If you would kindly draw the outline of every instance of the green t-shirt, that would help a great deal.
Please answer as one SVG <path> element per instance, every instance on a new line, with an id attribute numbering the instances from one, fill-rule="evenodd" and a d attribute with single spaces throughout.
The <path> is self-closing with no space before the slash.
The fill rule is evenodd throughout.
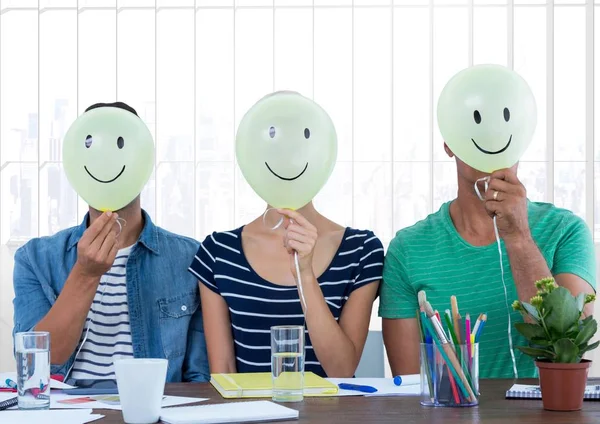
<path id="1" fill-rule="evenodd" d="M 418 305 L 417 294 L 421 289 L 426 292 L 428 301 L 441 313 L 450 307 L 450 295 L 456 295 L 460 312 L 463 318 L 469 313 L 474 324 L 480 313 L 487 313 L 488 319 L 480 340 L 480 378 L 513 378 L 513 370 L 508 338 L 508 320 L 504 289 L 502 284 L 498 249 L 495 241 L 492 245 L 477 247 L 469 244 L 457 232 L 449 213 L 450 202 L 443 205 L 440 210 L 411 227 L 399 231 L 390 245 L 385 262 L 381 292 L 379 314 L 382 318 L 393 319 L 414 318 Z M 579 276 L 595 288 L 596 272 L 594 247 L 590 232 L 583 220 L 566 210 L 557 208 L 551 204 L 528 202 L 529 223 L 532 235 L 553 274 L 569 273 Z M 513 327 L 512 336 L 519 377 L 535 377 L 536 371 L 533 360 L 516 349 L 516 346 L 526 345 L 526 341 Z M 510 307 L 513 301 L 518 298 L 507 255 L 502 242 L 502 256 L 504 267 L 504 274 L 512 323 L 522 322 L 522 317 Z"/>

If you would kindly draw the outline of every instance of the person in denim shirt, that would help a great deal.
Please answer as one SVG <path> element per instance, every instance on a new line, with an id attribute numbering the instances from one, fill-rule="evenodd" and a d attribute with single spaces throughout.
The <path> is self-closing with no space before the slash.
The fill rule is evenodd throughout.
<path id="1" fill-rule="evenodd" d="M 28 331 L 48 331 L 51 336 L 51 372 L 67 378 L 114 378 L 113 360 L 124 357 L 168 359 L 167 381 L 209 381 L 209 371 L 197 280 L 187 270 L 189 259 L 199 249 L 199 244 L 192 239 L 171 233 L 153 224 L 148 214 L 141 210 L 139 194 L 131 203 L 118 211 L 102 213 L 92 207 L 80 225 L 62 231 L 52 236 L 33 239 L 16 251 L 14 273 L 14 333 Z M 136 113 L 129 106 L 120 103 L 100 106 L 118 107 Z M 126 226 L 117 222 L 117 218 L 126 221 Z"/>

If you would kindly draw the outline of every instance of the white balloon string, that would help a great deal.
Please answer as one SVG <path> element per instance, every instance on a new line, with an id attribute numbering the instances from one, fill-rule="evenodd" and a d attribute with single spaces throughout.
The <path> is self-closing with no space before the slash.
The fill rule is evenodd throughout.
<path id="1" fill-rule="evenodd" d="M 117 238 L 121 233 L 122 231 L 124 226 L 126 226 L 126 220 L 122 218 L 118 217 L 116 220 L 116 222 L 119 227 L 119 231 L 116 236 Z M 121 222 L 122 220 L 122 224 Z"/>
<path id="2" fill-rule="evenodd" d="M 497 225 L 497 217 L 493 216 L 493 223 L 496 241 L 498 250 L 502 282 L 504 291 L 505 302 L 508 320 L 508 332 L 509 346 L 513 368 L 514 377 L 518 379 L 518 373 L 514 351 L 512 336 L 512 331 L 511 312 L 509 304 L 508 293 L 505 281 L 504 274 L 503 258 L 499 233 Z M 475 192 L 478 197 L 481 201 L 485 201 L 485 199 L 480 192 L 478 184 L 480 182 L 484 182 L 485 194 L 488 190 L 490 178 L 489 176 L 478 179 L 474 184 Z"/>
<path id="3" fill-rule="evenodd" d="M 307 306 L 304 294 L 300 271 L 298 251 L 294 251 L 294 260 L 296 272 L 297 284 L 301 302 L 304 307 L 304 312 L 306 316 Z M 275 230 L 281 227 L 284 221 L 284 217 L 281 217 L 275 226 L 271 227 L 270 226 L 270 230 Z M 263 223 L 268 227 L 266 220 L 267 214 L 271 211 L 276 209 L 272 208 L 267 209 L 263 215 Z M 292 222 L 294 220 L 289 220 Z"/>

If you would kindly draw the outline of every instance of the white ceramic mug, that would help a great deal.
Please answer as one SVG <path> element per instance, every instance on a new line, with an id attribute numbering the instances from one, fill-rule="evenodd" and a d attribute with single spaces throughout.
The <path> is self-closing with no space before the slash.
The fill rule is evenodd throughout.
<path id="1" fill-rule="evenodd" d="M 156 423 L 159 419 L 167 372 L 168 360 L 164 359 L 128 359 L 116 360 L 114 364 L 117 383 L 124 421 L 128 424 L 145 424 Z"/>

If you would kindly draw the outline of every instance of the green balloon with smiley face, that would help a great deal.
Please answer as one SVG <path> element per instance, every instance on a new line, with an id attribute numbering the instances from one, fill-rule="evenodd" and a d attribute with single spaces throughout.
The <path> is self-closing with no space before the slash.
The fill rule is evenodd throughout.
<path id="1" fill-rule="evenodd" d="M 236 157 L 244 177 L 257 194 L 271 206 L 277 208 L 299 209 L 312 201 L 327 181 L 333 170 L 337 155 L 337 137 L 333 122 L 324 109 L 311 100 L 295 92 L 283 91 L 270 94 L 258 101 L 245 115 L 240 122 L 236 136 Z"/>
<path id="2" fill-rule="evenodd" d="M 498 65 L 477 65 L 461 71 L 449 80 L 438 99 L 437 113 L 439 129 L 447 145 L 459 159 L 471 167 L 483 172 L 490 173 L 499 169 L 508 168 L 517 163 L 531 142 L 536 127 L 537 115 L 535 99 L 529 85 L 520 75 L 506 67 Z"/>
<path id="3" fill-rule="evenodd" d="M 92 207 L 100 211 L 116 211 L 128 205 L 138 196 L 151 175 L 154 163 L 154 145 L 151 133 L 142 120 L 135 114 L 117 107 L 103 106 L 88 111 L 78 117 L 68 130 L 65 136 L 63 146 L 63 164 L 68 180 L 78 194 Z"/>

